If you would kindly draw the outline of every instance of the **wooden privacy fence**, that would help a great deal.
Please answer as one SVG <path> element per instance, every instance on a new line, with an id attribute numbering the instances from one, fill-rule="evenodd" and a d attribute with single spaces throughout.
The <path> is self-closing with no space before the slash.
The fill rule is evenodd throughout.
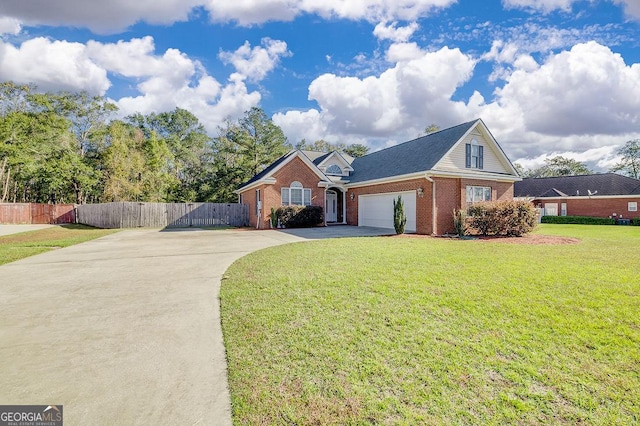
<path id="1" fill-rule="evenodd" d="M 87 204 L 77 206 L 77 222 L 88 225 L 103 228 L 126 228 L 147 227 L 154 228 L 177 227 L 232 226 L 249 226 L 249 210 L 247 204 L 195 203 L 150 203 L 128 202 L 114 202 L 101 204 Z"/>
<path id="2" fill-rule="evenodd" d="M 0 203 L 0 223 L 5 224 L 54 224 L 75 223 L 75 213 L 73 204 L 48 204 L 26 203 Z"/>

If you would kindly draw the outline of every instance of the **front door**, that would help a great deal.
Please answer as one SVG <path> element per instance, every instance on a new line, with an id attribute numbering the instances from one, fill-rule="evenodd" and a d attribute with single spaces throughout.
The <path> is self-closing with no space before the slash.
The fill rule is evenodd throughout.
<path id="1" fill-rule="evenodd" d="M 336 192 L 330 191 L 326 191 L 326 204 L 325 208 L 326 216 L 326 222 L 337 222 L 337 196 Z"/>

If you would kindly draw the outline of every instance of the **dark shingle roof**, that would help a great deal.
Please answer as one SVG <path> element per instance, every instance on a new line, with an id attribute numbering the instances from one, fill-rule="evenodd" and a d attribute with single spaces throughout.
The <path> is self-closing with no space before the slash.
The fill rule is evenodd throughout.
<path id="1" fill-rule="evenodd" d="M 545 197 L 570 196 L 588 196 L 590 191 L 592 195 L 597 191 L 597 196 L 610 195 L 640 195 L 640 180 L 613 173 L 600 174 L 539 178 L 526 178 L 519 182 L 515 182 L 514 189 L 514 196 L 519 197 Z"/>
<path id="2" fill-rule="evenodd" d="M 261 172 L 252 177 L 252 178 L 238 187 L 239 189 L 252 183 L 266 176 L 274 169 L 289 157 L 297 151 L 290 151 L 271 164 Z"/>
<path id="3" fill-rule="evenodd" d="M 474 120 L 403 143 L 357 158 L 352 162 L 353 171 L 349 179 L 351 183 L 368 181 L 430 170 L 452 147 L 456 143 L 464 136 L 466 132 L 476 124 L 478 120 Z"/>

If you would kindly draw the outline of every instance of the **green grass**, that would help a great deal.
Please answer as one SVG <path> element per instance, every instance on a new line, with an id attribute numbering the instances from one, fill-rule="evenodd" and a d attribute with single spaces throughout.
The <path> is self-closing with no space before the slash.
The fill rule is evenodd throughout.
<path id="1" fill-rule="evenodd" d="M 572 245 L 517 245 L 494 242 L 436 239 L 384 238 L 337 239 L 286 245 L 264 250 L 240 259 L 225 273 L 221 293 L 222 321 L 229 368 L 234 424 L 603 424 L 634 424 L 640 420 L 640 228 L 607 226 L 543 225 L 535 232 L 580 238 L 582 242 Z"/>
<path id="2" fill-rule="evenodd" d="M 65 225 L 46 228 L 41 230 L 33 231 L 10 235 L 0 237 L 0 265 L 45 252 L 55 249 L 69 246 L 81 243 L 116 232 L 117 230 L 98 229 L 82 225 Z"/>

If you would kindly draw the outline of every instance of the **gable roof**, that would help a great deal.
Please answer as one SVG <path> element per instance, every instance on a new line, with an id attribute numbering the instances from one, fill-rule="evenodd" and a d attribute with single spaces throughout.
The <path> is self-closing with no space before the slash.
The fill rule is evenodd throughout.
<path id="1" fill-rule="evenodd" d="M 241 185 L 238 189 L 249 185 L 266 177 L 275 169 L 286 160 L 293 155 L 297 151 L 290 151 L 275 161 L 267 167 L 262 171 L 254 176 L 249 180 Z"/>
<path id="2" fill-rule="evenodd" d="M 515 182 L 514 189 L 514 197 L 533 197 L 540 198 L 544 197 L 573 196 L 582 196 L 595 195 L 599 196 L 616 195 L 640 195 L 640 180 L 613 173 L 607 173 L 603 174 L 599 174 L 542 178 L 526 178 L 519 182 Z"/>
<path id="3" fill-rule="evenodd" d="M 355 159 L 352 164 L 354 171 L 350 177 L 350 183 L 354 183 L 386 178 L 429 170 L 469 131 L 480 121 L 475 120 L 443 130 L 366 155 Z"/>

